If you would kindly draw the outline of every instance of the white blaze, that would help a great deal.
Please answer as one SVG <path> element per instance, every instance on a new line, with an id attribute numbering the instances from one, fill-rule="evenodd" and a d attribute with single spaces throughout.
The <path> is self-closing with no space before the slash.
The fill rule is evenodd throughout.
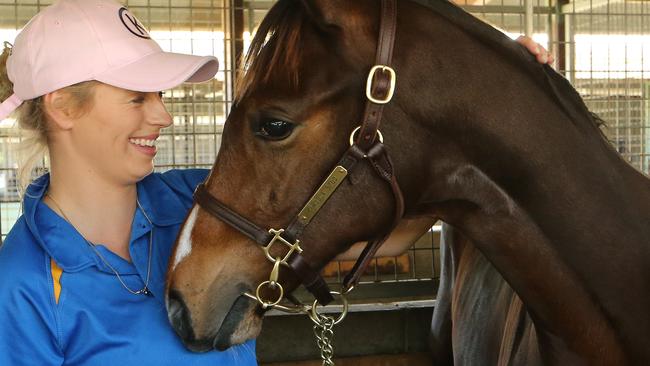
<path id="1" fill-rule="evenodd" d="M 197 215 L 199 210 L 198 205 L 195 205 L 190 214 L 182 230 L 178 243 L 174 260 L 173 265 L 171 269 L 173 271 L 180 262 L 187 256 L 191 253 L 192 248 L 191 233 L 196 220 Z"/>

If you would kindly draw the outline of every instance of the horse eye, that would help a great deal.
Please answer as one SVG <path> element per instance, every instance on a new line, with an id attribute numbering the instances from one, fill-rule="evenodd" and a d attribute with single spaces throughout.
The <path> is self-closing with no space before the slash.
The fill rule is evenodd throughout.
<path id="1" fill-rule="evenodd" d="M 281 140 L 286 138 L 290 135 L 294 128 L 294 124 L 286 121 L 274 119 L 268 119 L 270 120 L 265 120 L 260 123 L 258 129 L 255 134 L 263 138 L 271 140 Z"/>

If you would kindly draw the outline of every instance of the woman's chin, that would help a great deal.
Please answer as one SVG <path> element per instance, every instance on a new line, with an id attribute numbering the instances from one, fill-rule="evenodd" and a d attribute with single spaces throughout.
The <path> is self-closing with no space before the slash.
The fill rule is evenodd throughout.
<path id="1" fill-rule="evenodd" d="M 129 183 L 134 184 L 140 181 L 149 175 L 154 171 L 154 166 L 152 161 L 149 165 L 140 166 L 130 169 L 130 173 L 127 179 Z"/>

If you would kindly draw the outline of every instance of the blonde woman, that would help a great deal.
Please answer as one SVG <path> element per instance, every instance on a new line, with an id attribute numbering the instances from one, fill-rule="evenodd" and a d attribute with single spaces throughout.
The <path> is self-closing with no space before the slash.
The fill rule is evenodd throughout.
<path id="1" fill-rule="evenodd" d="M 20 127 L 32 132 L 34 145 L 48 148 L 51 166 L 50 173 L 33 182 L 24 193 L 24 212 L 10 232 L 0 252 L 0 365 L 256 365 L 254 341 L 220 352 L 194 353 L 184 347 L 168 324 L 163 297 L 166 266 L 171 246 L 191 201 L 192 190 L 205 176 L 204 172 L 191 170 L 152 174 L 155 143 L 162 129 L 173 122 L 163 103 L 159 92 L 186 82 L 200 82 L 213 79 L 218 67 L 216 58 L 164 53 L 133 15 L 120 4 L 111 0 L 61 0 L 36 15 L 18 36 L 13 47 L 5 46 L 0 69 L 0 120 L 16 109 Z"/>

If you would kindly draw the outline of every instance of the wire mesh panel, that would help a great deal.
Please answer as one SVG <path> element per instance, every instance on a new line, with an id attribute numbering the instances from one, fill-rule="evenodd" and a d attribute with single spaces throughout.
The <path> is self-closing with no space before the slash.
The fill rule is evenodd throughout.
<path id="1" fill-rule="evenodd" d="M 18 190 L 17 173 L 16 169 L 18 164 L 18 147 L 21 139 L 18 132 L 14 127 L 15 120 L 6 119 L 0 122 L 0 232 L 3 239 L 15 222 L 20 213 L 20 206 Z M 13 42 L 19 30 L 42 8 L 52 3 L 52 1 L 18 1 L 0 0 L 0 41 L 6 41 Z"/>
<path id="2" fill-rule="evenodd" d="M 650 120 L 648 116 L 649 107 L 648 100 L 650 89 L 648 81 L 650 74 L 650 21 L 649 17 L 650 5 L 647 1 L 605 0 L 578 0 L 564 5 L 560 8 L 566 23 L 563 46 L 567 51 L 567 64 L 563 71 L 582 95 L 590 109 L 601 117 L 607 124 L 606 135 L 619 152 L 635 167 L 645 173 L 649 174 L 650 150 Z"/>

